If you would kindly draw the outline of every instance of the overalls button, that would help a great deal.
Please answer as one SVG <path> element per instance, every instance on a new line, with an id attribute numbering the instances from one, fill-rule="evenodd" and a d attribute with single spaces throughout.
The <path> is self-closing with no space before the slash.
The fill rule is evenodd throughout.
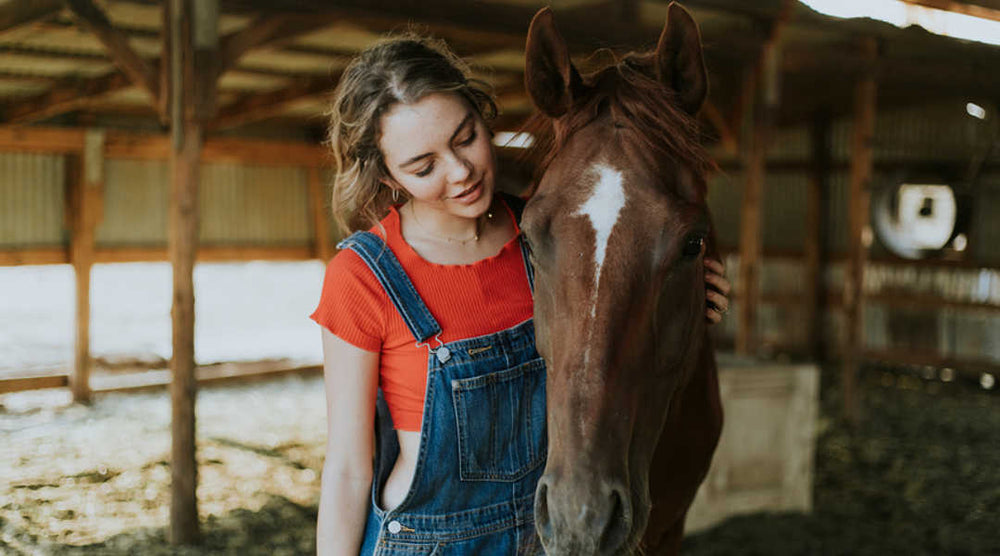
<path id="1" fill-rule="evenodd" d="M 445 363 L 449 360 L 451 355 L 449 348 L 442 346 L 435 351 L 436 356 L 441 363 Z"/>
<path id="2" fill-rule="evenodd" d="M 393 534 L 398 534 L 402 528 L 401 524 L 397 521 L 393 519 L 387 526 L 388 531 Z"/>

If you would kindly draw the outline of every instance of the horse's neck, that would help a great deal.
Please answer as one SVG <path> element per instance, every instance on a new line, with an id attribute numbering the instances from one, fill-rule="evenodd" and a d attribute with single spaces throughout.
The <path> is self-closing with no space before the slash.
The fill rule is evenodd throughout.
<path id="1" fill-rule="evenodd" d="M 643 541 L 649 555 L 676 554 L 683 534 L 683 520 L 698 488 L 708 471 L 712 456 L 720 436 L 723 418 L 713 344 L 706 335 L 690 380 L 683 390 L 675 395 L 654 455 L 650 476 L 650 490 L 652 506 L 649 522 Z"/>

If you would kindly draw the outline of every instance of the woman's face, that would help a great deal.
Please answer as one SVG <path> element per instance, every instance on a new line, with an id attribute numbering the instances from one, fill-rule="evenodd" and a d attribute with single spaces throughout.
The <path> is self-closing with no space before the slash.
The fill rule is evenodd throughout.
<path id="1" fill-rule="evenodd" d="M 392 180 L 389 186 L 403 188 L 411 195 L 413 204 L 465 218 L 477 218 L 490 207 L 494 190 L 495 160 L 488 130 L 475 109 L 458 93 L 441 92 L 428 94 L 413 104 L 397 104 L 381 117 L 379 147 Z"/>

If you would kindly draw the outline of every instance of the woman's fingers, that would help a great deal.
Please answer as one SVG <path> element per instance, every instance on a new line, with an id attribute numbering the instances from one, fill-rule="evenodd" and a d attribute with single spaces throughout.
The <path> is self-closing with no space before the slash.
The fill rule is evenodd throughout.
<path id="1" fill-rule="evenodd" d="M 727 313 L 729 306 L 729 302 L 727 297 L 717 292 L 710 290 L 706 291 L 706 298 L 709 303 L 714 306 L 714 308 L 720 315 Z"/>
<path id="2" fill-rule="evenodd" d="M 728 295 L 731 289 L 731 284 L 724 276 L 724 267 L 721 262 L 711 259 L 704 260 L 706 270 L 705 275 L 706 284 L 712 287 L 706 288 L 706 299 L 707 303 L 706 314 L 706 318 L 713 324 L 720 322 L 729 307 Z"/>

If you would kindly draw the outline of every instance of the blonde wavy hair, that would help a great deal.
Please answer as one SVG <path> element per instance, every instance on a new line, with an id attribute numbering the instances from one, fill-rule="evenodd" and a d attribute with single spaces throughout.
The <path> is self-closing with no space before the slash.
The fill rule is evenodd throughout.
<path id="1" fill-rule="evenodd" d="M 470 68 L 441 41 L 409 33 L 388 37 L 359 53 L 345 69 L 335 90 L 329 116 L 328 144 L 331 149 L 336 173 L 332 183 L 331 204 L 334 219 L 343 234 L 371 227 L 383 218 L 392 202 L 392 190 L 382 182 L 390 177 L 379 148 L 381 117 L 396 103 L 413 104 L 428 94 L 438 92 L 456 92 L 468 101 L 486 121 L 493 119 L 498 111 L 488 83 L 471 78 Z"/>

